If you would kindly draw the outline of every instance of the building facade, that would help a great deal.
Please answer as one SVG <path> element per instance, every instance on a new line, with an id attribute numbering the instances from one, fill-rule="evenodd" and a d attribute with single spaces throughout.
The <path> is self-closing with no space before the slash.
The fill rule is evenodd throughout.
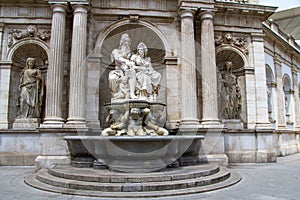
<path id="1" fill-rule="evenodd" d="M 103 106 L 110 101 L 110 92 L 107 78 L 109 73 L 114 67 L 111 63 L 110 55 L 113 49 L 118 48 L 121 34 L 128 33 L 132 39 L 131 50 L 135 52 L 138 43 L 142 41 L 147 44 L 154 68 L 163 75 L 158 100 L 166 104 L 164 126 L 172 135 L 187 127 L 196 129 L 195 133 L 205 135 L 203 146 L 203 153 L 209 161 L 222 164 L 246 162 L 275 162 L 277 157 L 300 152 L 300 100 L 300 48 L 293 39 L 282 33 L 274 21 L 267 20 L 269 16 L 275 12 L 275 7 L 258 5 L 259 1 L 183 0 L 147 0 L 143 1 L 129 0 L 92 0 L 6 1 L 0 2 L 1 15 L 0 30 L 0 81 L 0 165 L 36 165 L 37 169 L 50 166 L 55 163 L 70 163 L 70 158 L 67 146 L 62 136 L 82 134 L 100 135 L 101 130 L 107 126 L 106 119 L 107 113 Z M 32 83 L 39 84 L 33 105 L 38 111 L 38 115 L 23 116 L 20 111 L 25 100 L 22 88 Z M 40 74 L 40 81 L 23 83 L 28 58 L 34 58 L 37 71 L 31 72 Z M 27 94 L 32 94 L 31 88 L 27 88 Z"/>

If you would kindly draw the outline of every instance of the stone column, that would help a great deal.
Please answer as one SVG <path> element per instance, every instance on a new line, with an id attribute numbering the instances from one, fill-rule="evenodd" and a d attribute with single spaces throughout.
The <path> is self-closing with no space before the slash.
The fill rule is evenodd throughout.
<path id="1" fill-rule="evenodd" d="M 252 33 L 251 36 L 252 36 L 251 47 L 250 57 L 252 57 L 252 63 L 254 67 L 254 75 L 256 98 L 256 128 L 259 129 L 270 129 L 272 128 L 268 118 L 268 98 L 267 94 L 266 77 L 265 62 L 264 43 L 263 34 L 257 34 Z"/>
<path id="2" fill-rule="evenodd" d="M 213 19 L 214 13 L 211 11 L 204 11 L 200 13 L 201 21 L 201 70 L 202 84 L 203 116 L 200 124 L 207 126 L 216 125 L 220 124 L 218 117 L 218 104 L 217 85 L 216 62 L 214 39 L 214 28 Z"/>
<path id="3" fill-rule="evenodd" d="M 81 126 L 86 127 L 85 112 L 85 79 L 85 75 L 87 66 L 86 63 L 86 55 L 87 33 L 87 18 L 88 4 L 76 4 L 72 5 L 74 10 L 73 29 L 72 38 L 72 44 L 70 74 L 70 81 L 69 104 L 69 115 L 67 124 L 70 125 Z"/>
<path id="4" fill-rule="evenodd" d="M 58 4 L 53 4 L 52 7 L 53 11 L 51 33 L 50 50 L 49 61 L 49 65 L 47 75 L 47 85 L 46 108 L 46 115 L 42 127 L 62 127 L 64 123 L 62 116 L 63 85 L 64 60 L 64 51 L 65 31 L 66 17 L 67 3 L 62 3 Z"/>
<path id="5" fill-rule="evenodd" d="M 298 71 L 296 65 L 292 66 L 292 74 L 293 82 L 294 98 L 294 109 L 295 115 L 294 113 L 295 119 L 295 129 L 299 131 L 300 131 L 300 106 L 299 108 L 300 103 L 299 96 L 298 80 Z"/>
<path id="6" fill-rule="evenodd" d="M 276 90 L 277 96 L 277 114 L 278 112 L 277 121 L 277 129 L 286 129 L 285 111 L 285 107 L 284 102 L 285 102 L 284 97 L 285 96 L 283 91 L 282 74 L 282 63 L 280 58 L 277 54 L 274 58 L 275 71 L 276 75 L 276 80 L 277 86 Z"/>
<path id="7" fill-rule="evenodd" d="M 181 84 L 182 88 L 181 108 L 181 122 L 179 126 L 189 128 L 194 128 L 199 125 L 199 121 L 197 115 L 197 107 L 196 78 L 196 62 L 195 49 L 194 26 L 194 14 L 192 10 L 184 10 L 180 12 L 181 16 L 181 70 L 182 80 Z"/>

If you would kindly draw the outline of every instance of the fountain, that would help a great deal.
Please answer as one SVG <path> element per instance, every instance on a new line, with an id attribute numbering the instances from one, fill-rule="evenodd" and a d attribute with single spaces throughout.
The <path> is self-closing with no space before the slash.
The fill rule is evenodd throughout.
<path id="1" fill-rule="evenodd" d="M 92 196 L 111 197 L 141 197 L 164 196 L 208 191 L 229 186 L 239 181 L 241 176 L 231 172 L 226 168 L 205 161 L 205 155 L 200 155 L 202 140 L 206 137 L 197 134 L 197 130 L 179 130 L 177 135 L 170 135 L 168 130 L 164 128 L 161 122 L 162 114 L 166 106 L 165 104 L 157 101 L 159 90 L 161 75 L 152 68 L 151 60 L 147 55 L 147 47 L 143 42 L 139 43 L 136 54 L 131 55 L 130 47 L 131 41 L 128 34 L 123 34 L 120 41 L 120 47 L 113 50 L 111 55 L 112 61 L 115 65 L 115 69 L 110 72 L 108 78 L 111 91 L 111 102 L 104 105 L 108 113 L 106 120 L 109 125 L 97 136 L 65 136 L 72 160 L 71 166 L 56 166 L 47 170 L 42 170 L 35 175 L 29 177 L 25 180 L 30 186 L 50 191 Z M 161 191 L 154 194 L 153 191 Z"/>
<path id="2" fill-rule="evenodd" d="M 158 171 L 163 169 L 175 162 L 176 163 L 180 156 L 188 153 L 194 156 L 194 162 L 197 162 L 198 151 L 200 153 L 201 141 L 205 137 L 200 135 L 188 136 L 170 136 L 168 131 L 164 128 L 160 126 L 160 119 L 164 110 L 166 105 L 157 101 L 157 96 L 159 92 L 159 85 L 161 77 L 160 73 L 154 70 L 151 63 L 151 58 L 147 56 L 147 47 L 142 41 L 138 45 L 136 54 L 131 55 L 130 48 L 131 41 L 128 34 L 123 34 L 120 41 L 120 47 L 113 50 L 111 55 L 112 61 L 115 65 L 115 69 L 109 73 L 109 84 L 112 94 L 111 102 L 104 105 L 109 114 L 105 120 L 111 125 L 102 131 L 100 137 L 73 136 L 65 137 L 67 141 L 71 154 L 75 158 L 72 163 L 75 165 L 82 165 L 82 160 L 88 160 L 81 158 L 83 148 L 86 147 L 86 155 L 92 156 L 98 161 L 87 165 L 106 167 L 112 170 L 124 172 L 145 172 Z M 182 161 L 182 165 L 187 164 Z"/>

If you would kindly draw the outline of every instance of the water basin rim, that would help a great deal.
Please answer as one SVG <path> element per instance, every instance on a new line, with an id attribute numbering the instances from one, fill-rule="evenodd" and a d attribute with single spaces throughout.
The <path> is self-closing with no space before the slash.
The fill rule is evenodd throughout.
<path id="1" fill-rule="evenodd" d="M 167 136 L 64 136 L 64 139 L 67 140 L 105 140 L 124 141 L 128 141 L 128 140 L 133 141 L 137 141 L 144 140 L 142 141 L 149 140 L 155 140 L 159 141 L 164 140 L 184 140 L 205 139 L 205 136 L 201 135 L 182 135 L 176 136 L 171 135 Z"/>

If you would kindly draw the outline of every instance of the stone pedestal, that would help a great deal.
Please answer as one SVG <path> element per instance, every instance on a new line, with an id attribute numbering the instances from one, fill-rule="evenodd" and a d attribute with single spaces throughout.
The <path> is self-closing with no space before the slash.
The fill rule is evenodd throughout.
<path id="1" fill-rule="evenodd" d="M 223 123 L 225 128 L 232 129 L 243 129 L 243 122 L 242 124 L 241 120 L 237 119 L 225 119 L 221 121 L 223 122 L 221 123 Z"/>
<path id="2" fill-rule="evenodd" d="M 13 129 L 34 129 L 38 128 L 40 123 L 40 119 L 36 118 L 17 118 L 13 124 Z"/>

